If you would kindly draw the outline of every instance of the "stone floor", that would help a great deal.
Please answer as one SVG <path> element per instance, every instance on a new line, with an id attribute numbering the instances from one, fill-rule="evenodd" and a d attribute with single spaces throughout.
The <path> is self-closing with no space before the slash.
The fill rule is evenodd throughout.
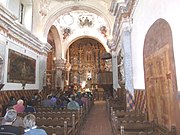
<path id="1" fill-rule="evenodd" d="M 112 132 L 110 123 L 106 109 L 105 101 L 95 101 L 95 103 L 90 112 L 88 116 L 84 126 L 80 134 L 81 135 L 112 135 Z"/>

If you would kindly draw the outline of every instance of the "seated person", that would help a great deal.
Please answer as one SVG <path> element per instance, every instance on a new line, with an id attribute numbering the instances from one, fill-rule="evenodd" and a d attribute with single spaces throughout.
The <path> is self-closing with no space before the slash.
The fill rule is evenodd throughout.
<path id="1" fill-rule="evenodd" d="M 24 101 L 21 99 L 20 98 L 17 102 L 17 104 L 12 107 L 17 111 L 17 113 L 25 112 L 24 111 L 25 107 L 24 107 L 23 103 L 24 105 Z"/>
<path id="2" fill-rule="evenodd" d="M 80 108 L 79 104 L 75 101 L 75 96 L 71 96 L 71 100 L 67 105 L 67 109 L 74 110 L 79 110 Z"/>
<path id="3" fill-rule="evenodd" d="M 79 96 L 75 98 L 75 101 L 80 105 L 78 106 L 83 106 L 84 102 L 83 104 L 83 101 L 82 101 L 80 96 Z"/>
<path id="4" fill-rule="evenodd" d="M 28 113 L 29 112 L 33 113 L 37 111 L 35 109 L 32 105 L 32 103 L 33 102 L 29 101 L 28 100 L 27 105 L 24 111 L 24 112 Z"/>
<path id="5" fill-rule="evenodd" d="M 24 135 L 47 135 L 46 131 L 42 129 L 36 127 L 38 126 L 34 125 L 36 124 L 35 120 L 35 116 L 33 114 L 29 114 L 25 116 L 23 120 L 24 126 L 25 128 L 24 133 L 25 131 Z"/>
<path id="6" fill-rule="evenodd" d="M 32 100 L 33 105 L 39 105 L 40 101 L 41 103 L 41 98 L 40 94 L 38 94 L 37 92 L 35 93 L 34 94 L 31 100 Z"/>
<path id="7" fill-rule="evenodd" d="M 48 95 L 46 100 L 45 98 L 42 102 L 42 106 L 45 107 L 53 107 L 57 104 L 55 103 L 50 99 L 53 98 L 49 95 Z"/>
<path id="8" fill-rule="evenodd" d="M 87 105 L 88 107 L 88 97 L 86 93 L 83 93 L 81 99 L 86 107 Z"/>
<path id="9" fill-rule="evenodd" d="M 53 95 L 51 97 L 51 101 L 55 103 L 56 103 L 57 99 L 57 97 Z"/>
<path id="10" fill-rule="evenodd" d="M 15 120 L 17 116 L 17 112 L 13 109 L 11 109 L 7 111 L 4 117 L 4 121 L 3 125 L 0 126 L 0 135 L 20 135 L 20 131 L 18 127 L 12 126 L 12 125 Z"/>
<path id="11" fill-rule="evenodd" d="M 60 108 L 64 109 L 65 107 L 62 100 L 61 99 L 57 99 L 56 104 L 56 108 Z"/>
<path id="12" fill-rule="evenodd" d="M 16 104 L 16 100 L 14 96 L 10 96 L 8 104 L 8 106 L 12 106 Z"/>
<path id="13" fill-rule="evenodd" d="M 15 120 L 12 125 L 13 126 L 19 127 L 23 127 L 24 126 L 23 123 L 22 118 L 18 116 L 17 116 Z M 4 125 L 6 122 L 4 118 L 1 120 L 1 125 Z M 10 107 L 6 109 L 6 113 L 8 110 L 14 110 L 14 108 L 12 107 Z"/>

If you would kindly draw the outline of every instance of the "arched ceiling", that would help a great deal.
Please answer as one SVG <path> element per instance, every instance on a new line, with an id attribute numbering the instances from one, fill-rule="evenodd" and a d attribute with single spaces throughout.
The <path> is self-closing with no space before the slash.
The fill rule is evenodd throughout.
<path id="1" fill-rule="evenodd" d="M 74 10 L 76 11 L 72 11 L 59 16 L 54 23 L 54 24 L 59 30 L 60 35 L 61 39 L 61 43 L 65 45 L 65 46 L 69 46 L 68 45 L 72 40 L 77 39 L 80 37 L 82 38 L 84 36 L 90 36 L 96 38 L 98 37 L 101 42 L 105 44 L 107 39 L 110 34 L 109 33 L 109 28 L 107 22 L 100 16 L 94 13 L 82 10 Z"/>
<path id="2" fill-rule="evenodd" d="M 57 0 L 56 1 L 56 5 L 54 5 L 53 9 L 49 11 L 48 15 L 44 17 L 44 20 L 46 20 L 44 24 L 44 28 L 43 33 L 44 31 L 44 37 L 48 37 L 46 36 L 51 26 L 54 25 L 58 29 L 61 41 L 61 45 L 65 46 L 64 50 L 68 49 L 66 48 L 71 42 L 76 40 L 80 37 L 86 37 L 88 36 L 92 38 L 97 39 L 103 44 L 106 49 L 106 51 L 109 51 L 109 49 L 106 45 L 107 40 L 110 35 L 111 35 L 111 31 L 113 22 L 112 16 L 109 14 L 107 1 L 102 0 L 97 2 L 97 1 L 92 3 L 92 1 L 88 1 L 84 0 L 76 2 L 72 1 L 64 2 L 64 6 L 63 4 L 63 0 L 59 7 L 58 5 L 59 1 Z M 52 3 L 50 9 L 51 9 L 53 5 Z M 51 0 L 53 1 L 50 3 L 55 2 L 55 1 Z"/>
<path id="3" fill-rule="evenodd" d="M 110 48 L 106 45 L 108 37 L 111 36 L 111 32 L 113 27 L 113 16 L 110 15 L 108 9 L 108 2 L 103 0 L 101 1 L 88 1 L 84 0 L 78 1 L 72 1 L 66 2 L 62 1 L 60 5 L 58 1 L 52 0 L 49 9 L 47 16 L 44 16 L 44 24 L 43 28 L 44 36 L 47 37 L 48 32 L 52 25 L 54 25 L 57 29 L 59 33 L 60 37 L 60 46 L 62 46 L 62 50 L 65 54 L 65 52 L 72 43 L 73 42 L 81 38 L 90 37 L 100 42 L 105 48 L 108 53 Z"/>

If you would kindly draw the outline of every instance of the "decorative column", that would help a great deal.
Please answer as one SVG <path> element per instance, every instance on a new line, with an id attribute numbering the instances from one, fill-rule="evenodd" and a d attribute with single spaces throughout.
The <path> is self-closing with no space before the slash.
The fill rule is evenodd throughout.
<path id="1" fill-rule="evenodd" d="M 131 60 L 132 62 L 131 49 L 131 32 L 129 28 L 130 27 L 128 27 L 124 29 L 123 34 L 123 38 L 122 47 L 124 51 L 124 72 L 125 82 L 125 86 L 126 90 L 130 90 L 129 91 L 134 97 L 133 81 L 132 67 L 132 63 Z"/>
<path id="2" fill-rule="evenodd" d="M 56 72 L 55 79 L 55 86 L 58 90 L 59 89 L 64 87 L 64 82 L 65 76 L 64 78 L 65 74 L 65 66 L 66 60 L 61 58 L 60 59 L 56 59 L 55 62 L 55 68 Z"/>
<path id="3" fill-rule="evenodd" d="M 78 68 L 78 76 L 79 74 L 78 78 L 78 82 L 82 82 L 83 78 L 82 80 L 83 76 L 83 71 L 84 71 L 83 67 L 82 58 L 83 50 L 81 48 L 78 50 L 79 54 L 78 52 L 79 56 L 79 60 L 78 63 L 79 61 Z"/>
<path id="4" fill-rule="evenodd" d="M 66 85 L 69 85 L 69 74 L 71 67 L 71 65 L 68 60 L 65 65 L 66 78 L 65 82 L 66 80 Z"/>
<path id="5" fill-rule="evenodd" d="M 135 108 L 134 94 L 133 81 L 132 64 L 131 43 L 131 30 L 129 25 L 125 27 L 124 26 L 122 37 L 123 35 L 122 47 L 124 51 L 123 50 L 124 54 L 124 69 L 125 85 L 125 89 L 127 90 L 126 93 L 126 110 L 129 111 L 133 111 Z"/>
<path id="6" fill-rule="evenodd" d="M 118 81 L 118 74 L 117 61 L 117 56 L 114 54 L 112 54 L 112 64 L 113 78 L 113 86 L 114 90 L 118 90 L 116 89 L 120 87 Z"/>
<path id="7" fill-rule="evenodd" d="M 117 91 L 117 88 L 120 88 L 118 81 L 118 68 L 117 59 L 117 55 L 115 51 L 117 51 L 113 48 L 115 48 L 115 45 L 114 40 L 108 40 L 107 43 L 108 47 L 111 49 L 112 53 L 112 65 L 113 79 L 113 89 Z"/>

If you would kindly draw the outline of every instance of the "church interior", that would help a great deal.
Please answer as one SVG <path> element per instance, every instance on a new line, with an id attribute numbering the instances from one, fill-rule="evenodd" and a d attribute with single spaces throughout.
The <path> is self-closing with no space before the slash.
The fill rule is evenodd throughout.
<path id="1" fill-rule="evenodd" d="M 16 117 L 9 126 L 16 126 L 20 135 L 35 131 L 39 135 L 41 131 L 45 133 L 41 135 L 148 135 L 180 135 L 180 89 L 180 63 L 178 58 L 180 58 L 179 48 L 180 40 L 180 20 L 178 17 L 180 0 L 153 0 L 149 1 L 137 0 L 0 0 L 0 115 L 1 119 L 0 134 L 6 135 L 4 127 L 7 115 L 10 107 L 16 113 Z M 25 121 L 30 113 L 31 118 L 35 118 L 36 124 L 31 127 L 26 127 Z M 13 125 L 18 116 L 24 125 Z M 23 110 L 17 107 L 22 100 Z M 35 111 L 29 111 L 27 107 L 32 107 Z M 38 130 L 37 126 L 43 130 Z"/>

